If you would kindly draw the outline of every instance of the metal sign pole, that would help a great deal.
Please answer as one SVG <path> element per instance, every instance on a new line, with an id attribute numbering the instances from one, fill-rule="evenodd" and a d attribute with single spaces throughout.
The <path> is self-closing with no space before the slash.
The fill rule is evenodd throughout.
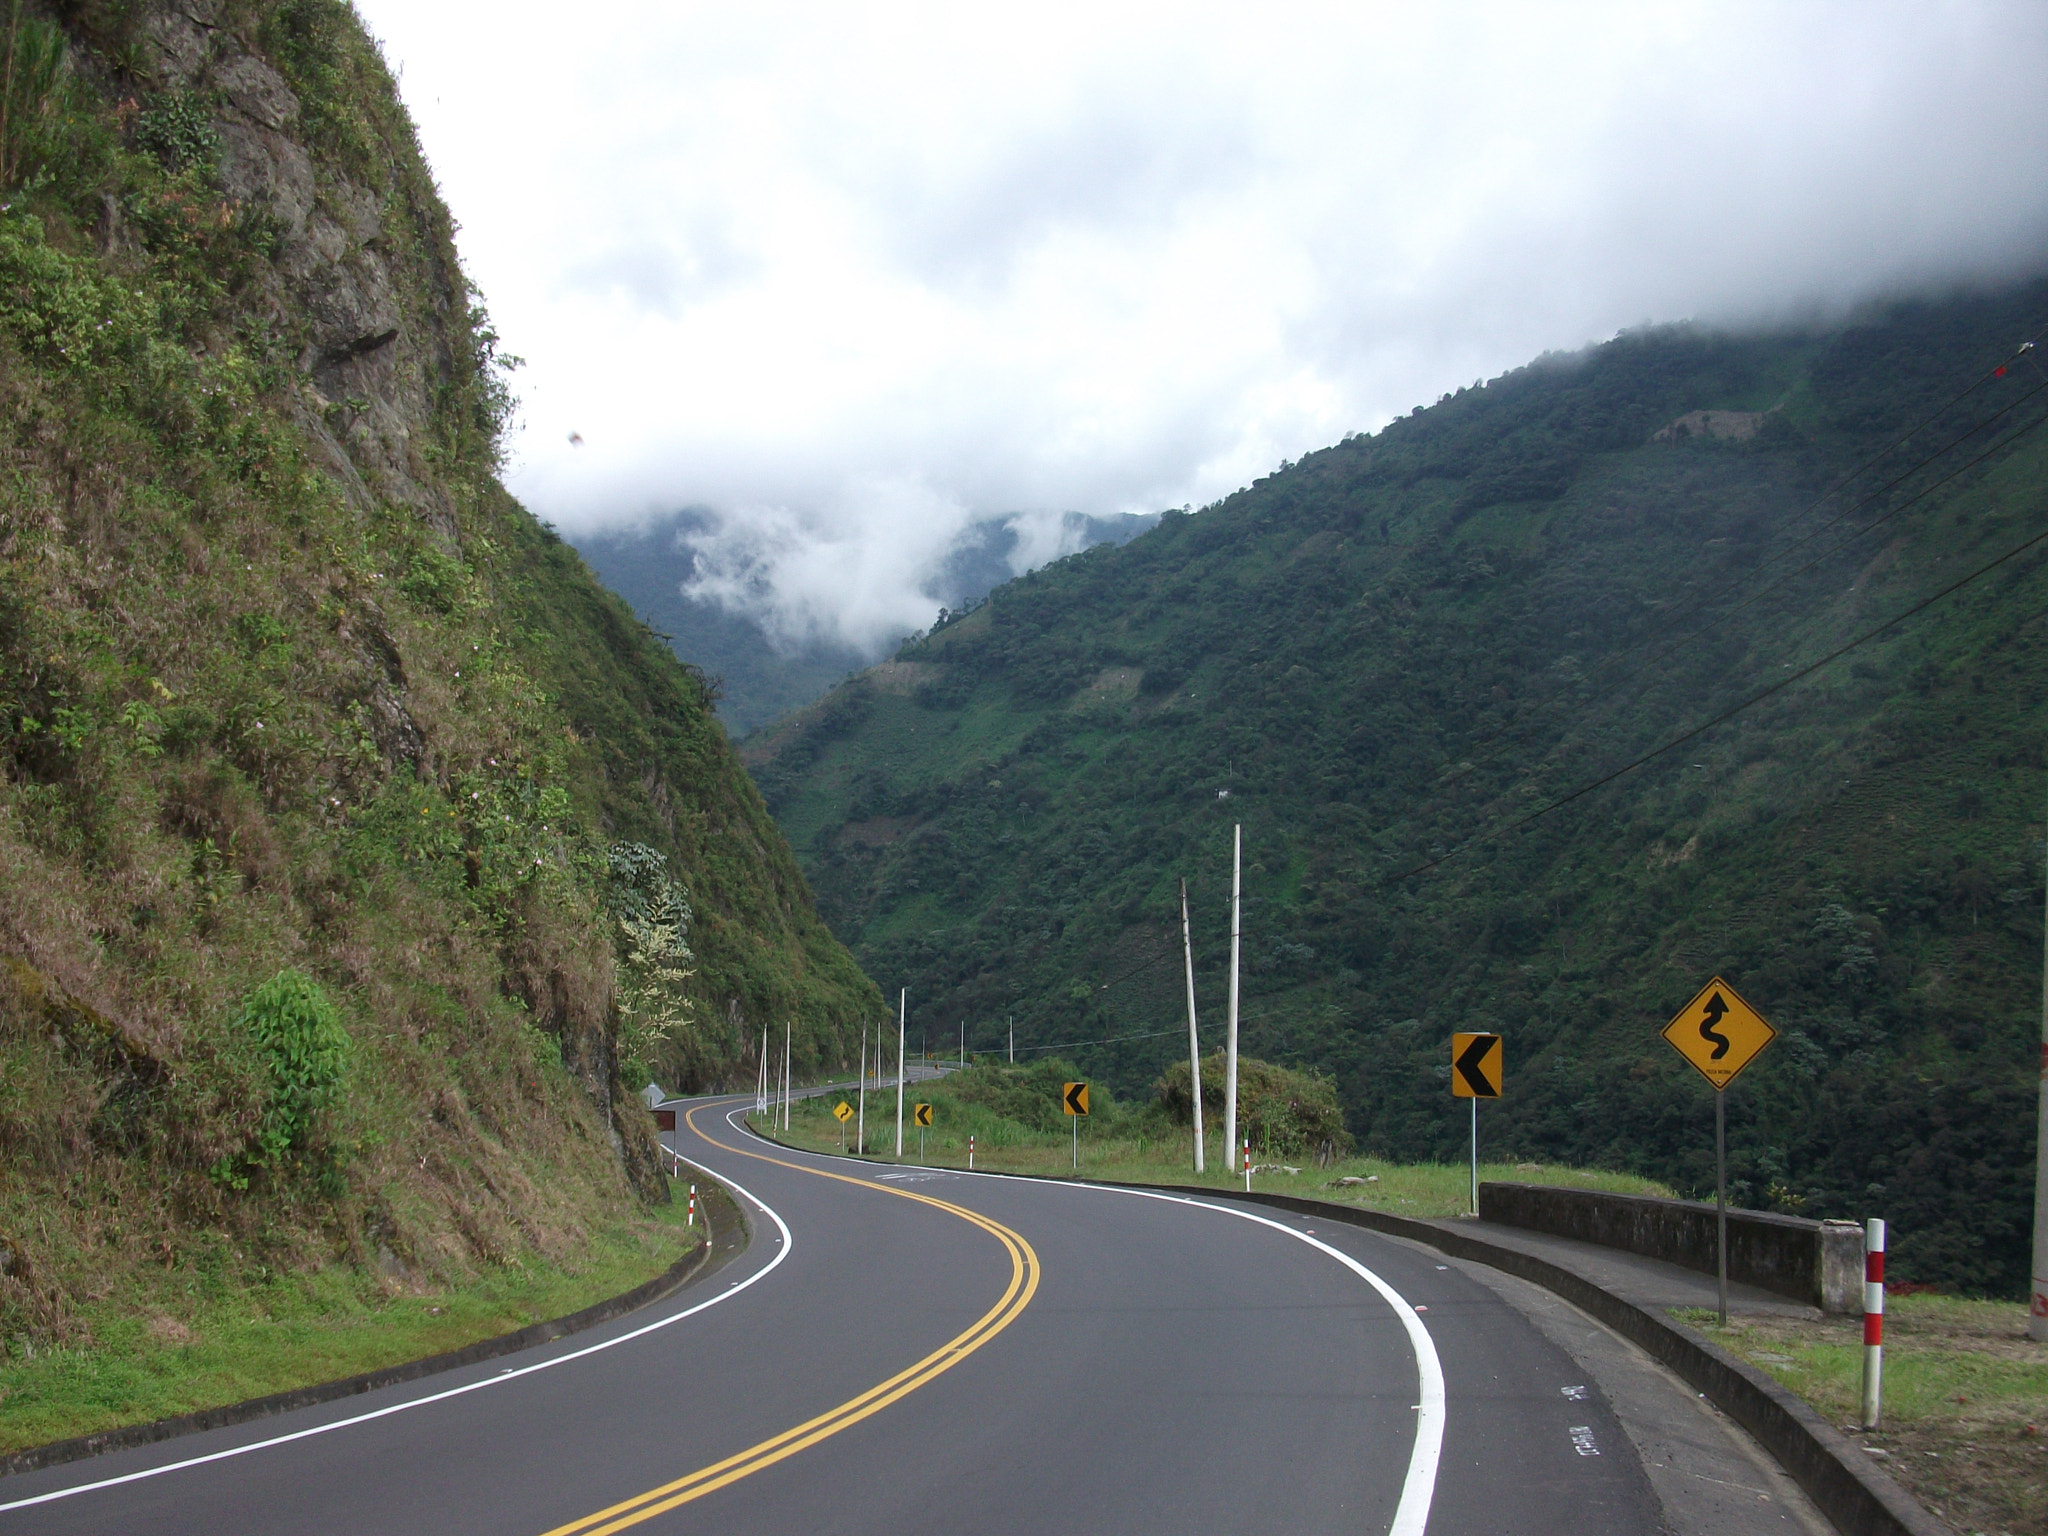
<path id="1" fill-rule="evenodd" d="M 1725 1089 L 1715 1094 L 1716 1120 L 1717 1207 L 1717 1283 L 1719 1327 L 1727 1328 L 1727 1286 L 1725 1144 Z"/>
<path id="2" fill-rule="evenodd" d="M 1479 1100 L 1475 1097 L 1469 1101 L 1471 1106 L 1471 1198 L 1472 1214 L 1476 1217 L 1478 1213 L 1477 1204 L 1476 1107 Z"/>
<path id="3" fill-rule="evenodd" d="M 1078 1172 L 1078 1134 L 1079 1116 L 1070 1116 L 1073 1127 L 1073 1146 L 1072 1161 L 1073 1171 Z"/>

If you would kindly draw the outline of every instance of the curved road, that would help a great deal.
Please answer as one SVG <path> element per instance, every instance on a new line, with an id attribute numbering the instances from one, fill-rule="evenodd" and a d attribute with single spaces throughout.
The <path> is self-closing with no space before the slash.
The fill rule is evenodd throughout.
<path id="1" fill-rule="evenodd" d="M 1585 1373 L 1492 1291 L 1408 1245 L 1255 1207 L 1062 1183 L 883 1166 L 791 1152 L 756 1139 L 738 1124 L 745 1100 L 696 1101 L 679 1120 L 678 1150 L 737 1193 L 755 1230 L 746 1253 L 664 1304 L 541 1349 L 335 1404 L 0 1481 L 0 1533 L 350 1531 L 606 1536 L 611 1532 L 1088 1532 L 1648 1533 L 1660 1530 L 1659 1507 L 1629 1441 Z"/>

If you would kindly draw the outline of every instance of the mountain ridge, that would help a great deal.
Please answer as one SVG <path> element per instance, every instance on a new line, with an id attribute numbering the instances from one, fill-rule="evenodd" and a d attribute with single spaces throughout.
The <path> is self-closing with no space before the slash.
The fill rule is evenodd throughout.
<path id="1" fill-rule="evenodd" d="M 1191 879 L 1204 1032 L 1219 1023 L 1230 825 L 1246 827 L 1247 1050 L 1333 1073 L 1362 1146 L 1401 1158 L 1455 1156 L 1464 1127 L 1441 1083 L 1452 1028 L 1495 1028 L 1509 1036 L 1509 1096 L 1483 1116 L 1522 1156 L 1621 1166 L 1698 1191 L 1711 1168 L 1710 1106 L 1654 1032 L 1710 974 L 1721 972 L 1785 1032 L 1731 1097 L 1735 1197 L 1779 1209 L 1895 1219 L 1901 1275 L 2006 1292 L 2023 1285 L 2037 1004 L 2042 881 L 2034 774 L 2044 755 L 2037 550 L 1705 737 L 1510 833 L 1516 821 L 1763 689 L 2015 543 L 2047 513 L 2037 375 L 2014 352 L 2048 314 L 2048 287 L 1873 306 L 1842 326 L 1747 336 L 1662 327 L 1533 364 L 1312 455 L 1119 548 L 1079 555 L 996 590 L 986 606 L 898 652 L 890 688 L 857 678 L 741 747 L 836 927 L 875 976 L 972 1038 L 1014 1014 L 1019 1041 L 1132 1036 L 1082 1053 L 1083 1065 L 1132 1091 L 1170 1058 L 1179 998 L 1176 878 Z M 1972 468 L 1966 461 L 2022 426 L 2028 431 Z"/>

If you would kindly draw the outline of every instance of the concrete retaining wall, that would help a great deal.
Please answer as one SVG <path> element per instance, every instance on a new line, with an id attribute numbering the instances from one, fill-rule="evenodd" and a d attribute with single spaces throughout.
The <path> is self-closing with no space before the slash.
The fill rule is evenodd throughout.
<path id="1" fill-rule="evenodd" d="M 1488 1182 L 1479 1186 L 1479 1215 L 1482 1220 L 1572 1238 L 1651 1257 L 1710 1274 L 1717 1269 L 1716 1214 L 1712 1204 L 1518 1183 Z M 1807 1302 L 1825 1312 L 1849 1313 L 1861 1310 L 1862 1230 L 1854 1223 L 1820 1221 L 1732 1208 L 1727 1213 L 1729 1279 Z"/>

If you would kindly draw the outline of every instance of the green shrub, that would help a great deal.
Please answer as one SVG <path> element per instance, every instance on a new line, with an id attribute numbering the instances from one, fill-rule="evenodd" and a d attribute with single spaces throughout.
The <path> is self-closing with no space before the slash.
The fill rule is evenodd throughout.
<path id="1" fill-rule="evenodd" d="M 210 109 L 198 97 L 183 91 L 166 94 L 138 117 L 136 127 L 136 144 L 173 174 L 191 167 L 211 172 L 218 159 L 222 145 Z"/>
<path id="2" fill-rule="evenodd" d="M 251 991 L 236 1022 L 266 1054 L 272 1090 L 256 1135 L 252 1162 L 272 1166 L 307 1143 L 315 1118 L 337 1097 L 346 1077 L 352 1043 L 325 991 L 302 973 L 289 967 Z"/>
<path id="3" fill-rule="evenodd" d="M 1317 1153 L 1327 1144 L 1332 1157 L 1348 1154 L 1354 1140 L 1345 1128 L 1333 1080 L 1320 1074 L 1300 1071 L 1253 1058 L 1239 1056 L 1239 1132 L 1260 1154 L 1307 1155 Z M 1157 1102 L 1177 1126 L 1191 1124 L 1190 1066 L 1186 1061 L 1175 1061 L 1156 1083 Z M 1202 1077 L 1205 1130 L 1221 1124 L 1227 1063 L 1221 1049 L 1203 1060 Z"/>

